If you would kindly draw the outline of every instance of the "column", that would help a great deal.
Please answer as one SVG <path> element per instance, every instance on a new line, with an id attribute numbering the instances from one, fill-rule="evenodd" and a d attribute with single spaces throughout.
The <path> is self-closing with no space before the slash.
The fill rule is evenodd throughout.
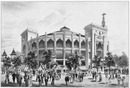
<path id="1" fill-rule="evenodd" d="M 79 32 L 79 52 L 81 55 L 81 34 Z"/>
<path id="2" fill-rule="evenodd" d="M 25 41 L 26 49 L 26 55 L 27 57 L 28 49 L 28 44 L 27 46 L 28 40 L 28 30 L 26 30 L 26 35 L 25 33 L 26 37 L 26 43 Z"/>
<path id="3" fill-rule="evenodd" d="M 108 50 L 107 50 L 109 53 L 109 40 L 107 46 L 108 44 Z"/>
<path id="4" fill-rule="evenodd" d="M 32 38 L 31 36 L 30 43 L 30 51 L 32 51 Z"/>
<path id="5" fill-rule="evenodd" d="M 66 46 L 65 37 L 65 32 L 63 35 L 63 64 L 65 67 L 65 53 L 66 49 L 65 51 Z"/>
<path id="6" fill-rule="evenodd" d="M 37 58 L 35 59 L 38 59 L 40 58 L 39 55 L 39 39 L 37 34 L 37 42 L 36 40 L 37 44 Z M 38 65 L 39 67 L 39 61 L 37 60 Z"/>
<path id="7" fill-rule="evenodd" d="M 86 34 L 85 38 L 86 42 L 85 44 L 86 48 L 85 56 L 85 60 L 86 68 L 89 68 L 88 59 L 89 61 L 89 45 L 88 36 Z"/>
<path id="8" fill-rule="evenodd" d="M 39 59 L 39 43 L 38 34 L 37 37 L 37 42 L 36 40 L 37 44 L 37 55 Z"/>
<path id="9" fill-rule="evenodd" d="M 104 58 L 107 52 L 107 43 L 106 36 L 106 32 L 103 37 L 103 56 Z"/>
<path id="10" fill-rule="evenodd" d="M 56 35 L 55 32 L 53 36 L 54 44 L 54 49 L 53 52 L 54 50 L 54 55 L 56 55 Z M 57 61 L 55 57 L 54 60 L 55 61 Z"/>
<path id="11" fill-rule="evenodd" d="M 21 51 L 23 55 L 23 37 L 22 39 L 23 36 L 21 34 Z"/>
<path id="12" fill-rule="evenodd" d="M 94 30 L 92 30 L 91 35 L 91 55 L 90 64 L 90 68 L 92 68 L 92 60 L 94 56 Z"/>
<path id="13" fill-rule="evenodd" d="M 28 47 L 27 43 L 28 41 L 25 42 L 26 50 L 25 56 L 27 56 L 28 52 Z"/>
<path id="14" fill-rule="evenodd" d="M 72 53 L 74 53 L 74 46 L 73 35 L 73 31 L 71 35 L 72 47 Z"/>
<path id="15" fill-rule="evenodd" d="M 47 52 L 47 33 L 45 31 L 45 49 Z"/>
<path id="16" fill-rule="evenodd" d="M 56 55 L 56 36 L 55 32 L 53 36 L 54 44 L 54 52 Z"/>
<path id="17" fill-rule="evenodd" d="M 96 34 L 94 34 L 94 55 L 96 55 Z"/>

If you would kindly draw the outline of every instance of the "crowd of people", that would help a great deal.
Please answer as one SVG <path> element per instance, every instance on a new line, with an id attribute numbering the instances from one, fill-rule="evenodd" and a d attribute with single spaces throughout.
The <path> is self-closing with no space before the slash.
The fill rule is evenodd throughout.
<path id="1" fill-rule="evenodd" d="M 109 74 L 109 71 L 105 71 L 104 73 L 95 71 L 91 71 L 92 77 L 95 82 L 102 82 L 107 83 L 105 84 L 111 83 L 112 80 L 117 79 L 117 84 L 120 85 L 124 85 L 125 81 L 124 83 L 125 77 L 125 76 L 121 74 L 121 73 L 118 69 L 115 73 L 115 71 L 111 71 Z M 103 74 L 105 77 L 104 76 L 105 80 L 101 80 L 103 79 Z"/>
<path id="2" fill-rule="evenodd" d="M 6 73 L 5 78 L 5 84 L 10 84 L 11 82 L 17 84 L 17 86 L 20 86 L 18 87 L 22 86 L 29 87 L 33 86 L 33 82 L 37 82 L 39 87 L 42 86 L 48 86 L 48 83 L 50 80 L 51 84 L 51 85 L 55 85 L 55 80 L 58 80 L 62 77 L 64 77 L 60 75 L 63 73 L 58 74 L 57 72 L 53 70 L 54 71 L 42 70 L 35 70 L 37 71 L 33 70 L 28 70 L 30 71 L 26 71 L 22 72 L 21 71 L 11 72 L 6 72 L 5 75 Z M 82 82 L 83 80 L 84 74 L 82 72 L 74 73 L 69 72 L 65 72 L 65 80 L 64 80 L 66 84 L 67 87 L 68 83 L 68 82 L 73 83 L 75 81 Z M 24 82 L 24 86 L 23 84 Z"/>
<path id="3" fill-rule="evenodd" d="M 75 81 L 79 82 L 83 82 L 84 74 L 83 72 L 78 72 L 76 73 L 66 73 L 65 79 L 66 85 L 67 87 L 68 83 L 68 82 L 73 83 Z"/>
<path id="4" fill-rule="evenodd" d="M 4 80 L 5 84 L 8 84 L 12 82 L 18 84 L 18 86 L 22 86 L 22 83 L 24 83 L 26 87 L 31 86 L 32 86 L 33 82 L 38 82 L 39 86 L 45 85 L 46 87 L 48 85 L 48 81 L 51 81 L 51 85 L 54 85 L 54 81 L 56 77 L 59 77 L 57 73 L 53 71 L 53 72 L 43 70 L 39 71 L 33 71 L 35 70 L 31 71 L 27 71 L 23 72 L 19 71 L 13 72 L 9 73 L 11 72 L 6 72 L 5 75 L 6 73 L 5 78 L 5 82 Z M 10 79 L 11 78 L 13 79 Z"/>
<path id="5" fill-rule="evenodd" d="M 12 73 L 6 72 L 5 79 L 5 83 L 8 84 L 11 82 L 16 83 L 18 87 L 19 86 L 22 86 L 29 87 L 33 86 L 33 82 L 37 82 L 39 87 L 42 86 L 48 86 L 48 81 L 52 86 L 55 85 L 55 80 L 59 80 L 62 76 L 63 78 L 63 73 L 60 73 L 60 76 L 56 71 L 40 70 L 32 70 L 30 71 L 26 71 L 22 73 L 21 71 L 13 72 Z M 87 71 L 87 75 L 92 77 L 95 82 L 103 82 L 107 84 L 112 83 L 110 82 L 114 79 L 117 79 L 117 84 L 119 85 L 121 85 L 119 84 L 124 85 L 125 76 L 122 76 L 120 72 L 119 71 L 115 72 L 111 71 L 110 73 L 107 71 L 103 72 L 105 73 L 95 71 L 93 70 L 89 71 Z M 74 83 L 75 81 L 78 82 L 83 82 L 84 78 L 86 73 L 84 73 L 80 71 L 81 72 L 64 72 L 65 76 L 64 80 L 67 87 L 68 85 L 68 83 Z M 105 81 L 104 79 L 105 77 Z M 23 84 L 24 82 L 24 86 Z M 13 77 L 10 77 L 11 76 Z M 11 78 L 13 79 L 10 79 Z"/>

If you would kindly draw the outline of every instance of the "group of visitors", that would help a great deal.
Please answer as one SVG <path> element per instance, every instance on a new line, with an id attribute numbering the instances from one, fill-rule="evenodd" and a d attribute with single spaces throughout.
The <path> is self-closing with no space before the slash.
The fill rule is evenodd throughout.
<path id="1" fill-rule="evenodd" d="M 38 82 L 39 86 L 46 85 L 44 86 L 48 86 L 48 81 L 51 81 L 51 85 L 54 85 L 55 84 L 54 81 L 58 74 L 55 72 L 54 71 L 52 72 L 42 70 L 40 71 L 25 71 L 24 74 L 25 75 L 21 75 L 22 72 L 12 72 L 14 73 L 7 72 L 5 76 L 5 83 L 7 84 L 11 83 L 10 75 L 12 79 L 12 82 L 18 84 L 18 86 L 22 86 L 22 83 L 25 83 L 26 88 L 27 87 L 31 86 L 29 87 L 33 86 L 32 83 L 33 85 L 33 81 L 34 81 Z"/>
<path id="2" fill-rule="evenodd" d="M 100 71 L 99 73 L 95 71 L 92 71 L 92 77 L 96 83 L 97 81 L 100 82 L 102 81 L 102 75 Z"/>
<path id="3" fill-rule="evenodd" d="M 120 72 L 119 71 L 113 72 L 115 71 L 111 71 L 109 74 L 109 71 L 106 71 L 103 73 L 95 71 L 91 71 L 92 77 L 93 78 L 95 82 L 105 82 L 107 84 L 112 82 L 112 80 L 117 79 L 117 83 L 119 86 L 122 82 L 122 85 L 124 85 L 125 76 L 122 76 Z M 102 80 L 103 76 L 104 74 L 105 76 L 105 80 Z"/>
<path id="4" fill-rule="evenodd" d="M 39 71 L 37 75 L 37 76 L 36 80 L 39 82 L 39 86 L 41 86 L 45 84 L 46 87 L 48 85 L 48 81 L 51 81 L 51 85 L 54 85 L 54 81 L 56 77 L 56 73 L 54 72 L 45 72 Z"/>
<path id="5" fill-rule="evenodd" d="M 17 83 L 19 87 L 20 86 L 22 85 L 22 75 L 18 72 L 14 72 L 12 73 L 6 72 L 5 79 L 5 83 L 8 84 L 10 83 L 10 75 L 12 75 L 12 77 L 13 83 Z"/>
<path id="6" fill-rule="evenodd" d="M 66 85 L 67 87 L 68 83 L 68 82 L 73 83 L 75 81 L 82 82 L 84 77 L 84 73 L 83 72 L 79 72 L 77 73 L 66 73 L 65 79 Z"/>

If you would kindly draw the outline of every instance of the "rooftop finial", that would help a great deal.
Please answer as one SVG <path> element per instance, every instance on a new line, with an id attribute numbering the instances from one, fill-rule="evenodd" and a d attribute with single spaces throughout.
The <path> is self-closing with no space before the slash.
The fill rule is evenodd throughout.
<path id="1" fill-rule="evenodd" d="M 103 13 L 102 16 L 103 16 L 102 21 L 102 26 L 105 27 L 105 20 L 104 15 L 105 17 L 106 13 Z"/>

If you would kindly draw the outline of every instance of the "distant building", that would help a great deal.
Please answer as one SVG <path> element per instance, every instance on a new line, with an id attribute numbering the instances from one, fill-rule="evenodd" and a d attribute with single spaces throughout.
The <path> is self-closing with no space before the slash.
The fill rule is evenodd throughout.
<path id="1" fill-rule="evenodd" d="M 2 57 L 7 57 L 7 55 L 5 51 L 5 49 L 2 55 Z"/>
<path id="2" fill-rule="evenodd" d="M 14 49 L 13 49 L 11 53 L 11 55 L 10 53 L 12 60 L 16 55 L 16 53 Z"/>

